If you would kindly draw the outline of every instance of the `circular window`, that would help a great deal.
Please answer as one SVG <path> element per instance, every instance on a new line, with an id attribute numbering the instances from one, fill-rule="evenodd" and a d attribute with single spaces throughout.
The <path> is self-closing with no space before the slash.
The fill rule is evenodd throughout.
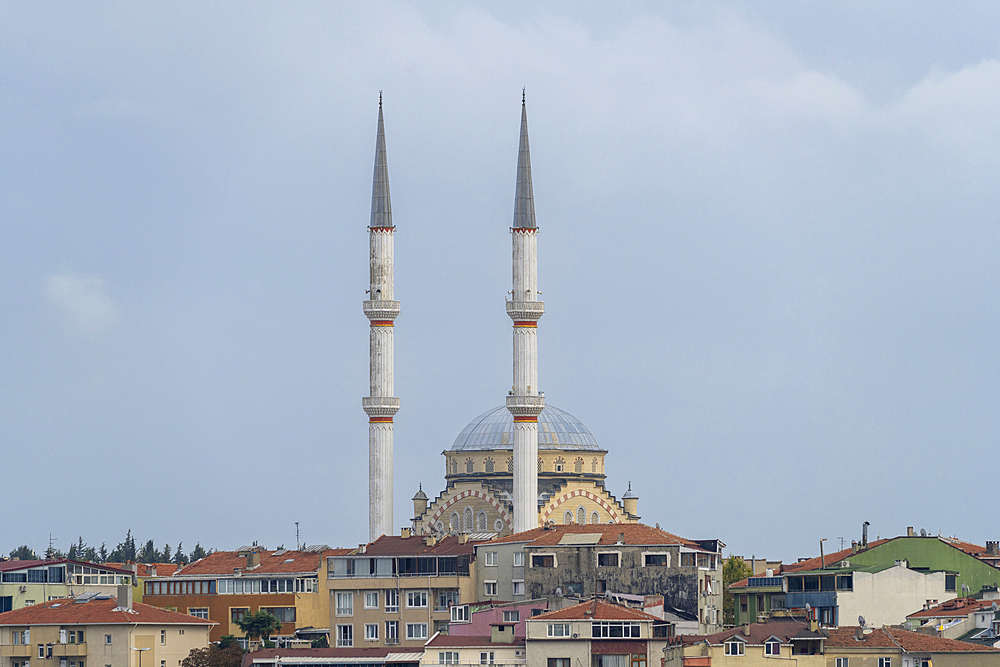
<path id="1" fill-rule="evenodd" d="M 502 532 L 504 528 L 504 524 L 502 520 L 501 519 L 497 519 L 494 524 L 494 527 L 497 532 Z"/>

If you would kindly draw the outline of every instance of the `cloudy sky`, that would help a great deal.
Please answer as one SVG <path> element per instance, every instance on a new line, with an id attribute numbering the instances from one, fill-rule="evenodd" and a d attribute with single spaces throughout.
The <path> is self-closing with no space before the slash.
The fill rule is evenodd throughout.
<path id="1" fill-rule="evenodd" d="M 62 550 L 78 537 L 114 546 L 130 528 L 139 539 L 229 549 L 256 540 L 269 547 L 294 545 L 296 520 L 306 542 L 350 546 L 367 540 L 367 420 L 359 403 L 368 390 L 367 231 L 379 90 L 383 93 L 396 242 L 396 294 L 403 306 L 396 330 L 396 524 L 406 525 L 418 483 L 435 495 L 443 488 L 444 451 L 471 418 L 501 403 L 511 380 L 510 323 L 505 313 L 521 89 L 526 86 L 539 238 L 539 281 L 547 309 L 539 328 L 540 380 L 548 401 L 580 417 L 607 450 L 608 489 L 620 497 L 631 480 L 643 519 L 690 538 L 720 537 L 733 553 L 791 559 L 858 538 L 867 519 L 873 535 L 897 535 L 910 526 L 976 541 L 1000 538 L 985 508 L 997 470 L 1000 211 L 1000 7 L 996 3 L 788 2 L 582 3 L 369 2 L 0 3 L 0 434 L 5 464 L 1 552 L 25 542 L 43 550 L 51 533 Z"/>

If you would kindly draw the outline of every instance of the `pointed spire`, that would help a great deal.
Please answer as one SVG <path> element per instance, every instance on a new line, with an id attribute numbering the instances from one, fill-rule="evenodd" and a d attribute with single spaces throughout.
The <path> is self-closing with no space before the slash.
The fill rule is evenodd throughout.
<path id="1" fill-rule="evenodd" d="M 380 90 L 377 136 L 373 183 L 370 228 L 393 228 L 392 222 L 390 198 L 382 108 L 382 96 Z"/>
<path id="2" fill-rule="evenodd" d="M 516 229 L 536 228 L 531 175 L 525 97 L 525 93 L 522 89 L 522 108 L 521 125 L 516 184 L 515 204 L 513 228 Z"/>

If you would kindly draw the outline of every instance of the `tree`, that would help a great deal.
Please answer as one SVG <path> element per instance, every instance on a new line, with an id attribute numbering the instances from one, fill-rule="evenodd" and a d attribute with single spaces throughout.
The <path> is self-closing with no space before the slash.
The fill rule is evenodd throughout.
<path id="1" fill-rule="evenodd" d="M 169 544 L 165 544 L 163 550 L 159 554 L 158 562 L 168 563 L 172 561 L 172 557 L 173 557 L 171 548 Z"/>
<path id="2" fill-rule="evenodd" d="M 238 646 L 238 642 L 236 637 L 232 635 L 223 635 L 220 639 L 218 643 L 219 648 L 224 650 L 234 645 Z"/>
<path id="3" fill-rule="evenodd" d="M 98 554 L 97 550 L 93 547 L 87 547 L 87 548 L 81 559 L 90 562 L 98 562 Z"/>
<path id="4" fill-rule="evenodd" d="M 205 648 L 194 648 L 181 663 L 182 667 L 239 667 L 243 657 L 243 651 L 231 636 L 227 636 L 234 640 L 223 647 L 221 642 Z"/>
<path id="5" fill-rule="evenodd" d="M 329 648 L 329 644 L 326 636 L 324 635 L 318 638 L 311 640 L 311 648 Z"/>
<path id="6" fill-rule="evenodd" d="M 177 548 L 175 555 L 174 553 L 173 562 L 179 567 L 186 564 L 188 560 L 184 553 L 182 549 L 183 545 L 183 542 L 179 542 Z"/>
<path id="7" fill-rule="evenodd" d="M 158 561 L 158 557 L 159 555 L 154 545 L 153 540 L 149 540 L 142 549 L 135 560 L 138 562 L 147 563 L 153 563 Z"/>
<path id="8" fill-rule="evenodd" d="M 118 544 L 114 551 L 113 550 L 103 562 L 113 561 L 123 563 L 132 561 L 136 561 L 137 552 L 135 540 L 129 529 L 124 542 Z"/>
<path id="9" fill-rule="evenodd" d="M 10 558 L 12 559 L 16 558 L 22 560 L 39 560 L 37 555 L 28 545 L 21 545 L 10 552 Z"/>
<path id="10" fill-rule="evenodd" d="M 194 562 L 203 558 L 207 556 L 207 552 L 201 547 L 200 543 L 196 543 L 195 547 L 192 551 L 189 557 L 191 562 Z"/>
<path id="11" fill-rule="evenodd" d="M 257 612 L 245 615 L 243 619 L 236 622 L 248 640 L 256 639 L 265 640 L 274 632 L 279 632 L 281 628 L 281 623 L 271 614 L 263 610 L 258 610 Z"/>
<path id="12" fill-rule="evenodd" d="M 742 558 L 731 554 L 724 562 L 723 569 L 723 621 L 725 625 L 731 626 L 735 624 L 735 609 L 734 596 L 729 590 L 729 585 L 751 576 L 753 573 L 751 566 L 745 562 Z"/>
<path id="13" fill-rule="evenodd" d="M 101 546 L 97 553 L 97 557 L 96 562 L 104 563 L 108 561 L 108 553 L 106 545 L 103 541 Z"/>

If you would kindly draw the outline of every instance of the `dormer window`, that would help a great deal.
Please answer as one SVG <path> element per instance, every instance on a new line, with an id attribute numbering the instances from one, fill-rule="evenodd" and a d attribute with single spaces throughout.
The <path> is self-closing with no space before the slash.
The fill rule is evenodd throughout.
<path id="1" fill-rule="evenodd" d="M 779 641 L 775 639 L 771 639 L 764 643 L 764 654 L 767 656 L 780 656 L 780 647 L 781 645 Z"/>
<path id="2" fill-rule="evenodd" d="M 744 642 L 737 640 L 733 640 L 725 642 L 725 655 L 730 656 L 745 656 L 745 646 Z"/>

